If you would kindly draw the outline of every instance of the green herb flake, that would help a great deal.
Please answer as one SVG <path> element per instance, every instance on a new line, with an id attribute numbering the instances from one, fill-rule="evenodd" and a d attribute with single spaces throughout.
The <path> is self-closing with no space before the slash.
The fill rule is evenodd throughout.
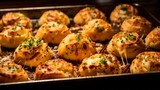
<path id="1" fill-rule="evenodd" d="M 122 36 L 120 36 L 119 40 L 122 44 L 123 42 Z"/>
<path id="2" fill-rule="evenodd" d="M 112 59 L 108 60 L 112 63 L 113 62 Z"/>
<path id="3" fill-rule="evenodd" d="M 127 11 L 127 6 L 121 5 L 121 10 L 126 11 Z"/>
<path id="4" fill-rule="evenodd" d="M 144 60 L 145 60 L 145 56 L 141 56 L 141 59 Z"/>
<path id="5" fill-rule="evenodd" d="M 71 22 L 72 20 L 73 22 L 73 18 L 69 18 Z"/>
<path id="6" fill-rule="evenodd" d="M 37 45 L 39 45 L 41 41 L 41 39 L 38 39 L 36 42 Z"/>
<path id="7" fill-rule="evenodd" d="M 102 27 L 98 27 L 97 25 L 96 30 L 99 32 L 101 32 L 105 29 Z"/>
<path id="8" fill-rule="evenodd" d="M 107 62 L 105 58 L 102 58 L 100 61 L 101 64 L 107 64 Z"/>
<path id="9" fill-rule="evenodd" d="M 61 24 L 61 22 L 59 21 L 57 21 L 57 24 Z"/>
<path id="10" fill-rule="evenodd" d="M 15 26 L 11 29 L 14 30 L 18 29 L 17 28 L 17 26 Z"/>
<path id="11" fill-rule="evenodd" d="M 11 69 L 11 66 L 8 66 L 8 69 Z"/>
<path id="12" fill-rule="evenodd" d="M 87 64 L 85 61 L 84 65 L 86 66 Z"/>
<path id="13" fill-rule="evenodd" d="M 90 7 L 91 10 L 95 10 L 97 8 L 93 7 Z"/>
<path id="14" fill-rule="evenodd" d="M 81 34 L 77 34 L 76 40 L 79 42 L 81 40 L 80 37 Z"/>

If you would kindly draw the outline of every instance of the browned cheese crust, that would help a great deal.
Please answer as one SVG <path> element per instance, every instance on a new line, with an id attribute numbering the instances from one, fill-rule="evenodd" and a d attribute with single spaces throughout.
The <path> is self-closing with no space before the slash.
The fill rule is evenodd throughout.
<path id="1" fill-rule="evenodd" d="M 33 26 L 31 21 L 29 17 L 28 17 L 24 14 L 20 12 L 9 12 L 5 14 L 2 16 L 2 22 L 4 26 L 11 25 L 19 25 L 24 27 L 28 29 L 31 29 L 31 31 Z"/>
<path id="2" fill-rule="evenodd" d="M 156 71 L 160 71 L 160 52 L 150 51 L 145 51 L 147 52 L 143 52 L 137 55 L 138 56 L 134 59 L 133 60 L 130 67 L 130 72 L 133 73 L 138 73 L 147 72 Z"/>
<path id="3" fill-rule="evenodd" d="M 78 25 L 84 25 L 89 21 L 93 19 L 102 19 L 106 20 L 107 19 L 104 13 L 97 8 L 93 7 L 88 7 L 81 9 L 74 17 L 74 23 Z"/>
<path id="4" fill-rule="evenodd" d="M 44 62 L 52 58 L 53 57 L 53 53 L 51 49 L 48 45 L 49 44 L 42 42 L 44 41 L 40 39 L 36 39 L 33 37 L 30 38 L 25 40 L 18 46 L 14 52 L 14 61 L 17 63 L 22 65 L 31 67 L 35 67 Z"/>
<path id="5" fill-rule="evenodd" d="M 145 18 L 141 16 L 133 16 L 129 18 L 124 20 L 124 21 L 121 26 L 121 31 L 136 32 L 141 36 L 145 36 L 144 37 L 152 30 L 152 23 Z"/>
<path id="6" fill-rule="evenodd" d="M 116 34 L 115 34 L 110 41 L 107 47 L 107 51 L 112 54 L 118 57 L 124 58 L 127 59 L 135 58 L 136 56 L 136 55 L 145 50 L 145 46 L 142 40 L 136 32 L 120 32 Z"/>
<path id="7" fill-rule="evenodd" d="M 126 19 L 132 16 L 133 15 L 137 15 L 138 13 L 138 12 L 137 8 L 136 8 L 129 4 L 121 4 L 117 5 L 111 13 L 110 16 L 110 21 L 116 23 L 121 23 Z"/>
<path id="8" fill-rule="evenodd" d="M 40 18 L 38 22 L 39 26 L 40 26 L 47 22 L 52 22 L 53 21 L 63 23 L 63 24 L 68 25 L 70 24 L 70 20 L 68 16 L 63 12 L 59 10 L 47 10 L 49 11 L 45 11 Z"/>
<path id="9" fill-rule="evenodd" d="M 79 33 L 76 34 L 74 33 L 67 35 L 60 43 L 58 47 L 58 55 L 61 57 L 67 59 L 65 60 L 81 62 L 84 58 L 88 57 L 95 53 L 96 53 L 96 49 L 94 48 L 95 44 L 90 38 Z"/>
<path id="10" fill-rule="evenodd" d="M 36 70 L 34 74 L 34 79 L 36 80 L 51 79 L 62 78 L 66 78 L 73 77 L 74 72 L 74 68 L 72 64 L 73 63 L 70 63 L 66 61 L 63 59 L 51 59 L 53 60 L 49 60 L 41 64 L 36 67 Z"/>
<path id="11" fill-rule="evenodd" d="M 114 34 L 114 30 L 112 28 L 111 24 L 110 24 L 106 21 L 102 19 L 94 19 L 88 22 L 88 23 L 84 25 L 83 29 L 82 34 L 87 35 L 91 38 L 91 40 L 95 41 L 99 41 L 102 42 L 100 41 L 110 40 Z"/>
<path id="12" fill-rule="evenodd" d="M 2 32 L 0 34 L 0 42 L 1 46 L 9 48 L 17 48 L 19 44 L 20 44 L 24 41 L 23 40 L 31 37 L 31 33 L 29 29 L 24 28 L 23 26 L 15 25 L 9 25 L 4 27 Z"/>
<path id="13" fill-rule="evenodd" d="M 25 71 L 22 67 L 21 65 L 16 64 L 12 61 L 7 61 L 0 64 L 0 83 L 15 82 L 26 81 L 30 80 L 27 73 Z"/>
<path id="14" fill-rule="evenodd" d="M 64 24 L 57 22 L 47 22 L 49 23 L 44 23 L 38 30 L 37 34 L 34 36 L 37 38 L 43 39 L 44 41 L 45 42 L 53 44 L 59 44 L 62 40 L 63 38 L 67 36 L 67 35 L 71 33 L 70 29 Z"/>
<path id="15" fill-rule="evenodd" d="M 146 47 L 151 48 L 158 50 L 160 50 L 160 27 L 157 26 L 157 27 L 152 30 L 146 37 L 145 39 L 145 43 Z"/>
<path id="16" fill-rule="evenodd" d="M 79 68 L 79 72 L 80 76 L 96 76 L 101 75 L 114 74 L 118 74 L 122 73 L 122 71 L 120 67 L 121 65 L 120 66 L 120 61 L 118 61 L 118 59 L 113 55 L 109 54 L 105 54 L 99 53 L 101 54 L 95 54 L 89 57 L 84 59 L 80 65 Z"/>

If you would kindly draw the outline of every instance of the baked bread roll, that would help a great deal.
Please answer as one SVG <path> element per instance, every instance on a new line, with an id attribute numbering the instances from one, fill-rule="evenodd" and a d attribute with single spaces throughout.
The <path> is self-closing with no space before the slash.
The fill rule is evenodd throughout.
<path id="1" fill-rule="evenodd" d="M 85 58 L 90 56 L 95 53 L 96 53 L 96 49 L 94 48 L 95 44 L 96 43 L 92 42 L 90 38 L 86 36 L 84 36 L 79 33 L 74 33 L 67 35 L 60 43 L 58 47 L 58 55 L 63 58 L 67 60 L 72 61 L 80 62 Z"/>
<path id="2" fill-rule="evenodd" d="M 2 22 L 2 20 L 0 20 L 0 31 L 2 31 L 4 26 Z"/>
<path id="3" fill-rule="evenodd" d="M 40 26 L 45 23 L 47 22 L 51 22 L 54 21 L 60 23 L 64 23 L 62 24 L 69 25 L 70 24 L 70 20 L 68 16 L 63 12 L 59 10 L 47 10 L 49 11 L 45 11 L 40 18 L 38 22 L 39 26 Z"/>
<path id="4" fill-rule="evenodd" d="M 102 19 L 94 19 L 88 22 L 88 23 L 84 25 L 82 32 L 83 35 L 88 35 L 91 39 L 92 40 L 96 42 L 96 41 L 100 41 L 101 42 L 106 40 L 110 40 L 114 34 L 114 30 L 112 28 L 111 24 L 110 24 L 104 20 Z"/>
<path id="5" fill-rule="evenodd" d="M 107 46 L 107 48 L 106 48 L 108 52 L 118 57 L 124 58 L 127 59 L 131 59 L 136 57 L 136 55 L 145 50 L 145 46 L 142 40 L 139 35 L 135 32 L 120 32 L 116 34 L 112 37 L 112 38 Z"/>
<path id="6" fill-rule="evenodd" d="M 75 24 L 78 25 L 84 26 L 82 25 L 84 25 L 89 21 L 93 19 L 102 19 L 106 20 L 106 17 L 104 13 L 97 8 L 93 7 L 87 7 L 82 9 L 74 16 L 74 18 L 73 19 Z"/>
<path id="7" fill-rule="evenodd" d="M 73 75 L 74 71 L 72 63 L 70 63 L 62 59 L 52 59 L 54 60 L 49 60 L 37 66 L 34 74 L 34 79 L 38 80 L 49 79 L 62 78 L 66 78 L 73 77 Z"/>
<path id="8" fill-rule="evenodd" d="M 0 83 L 16 82 L 25 81 L 26 81 L 30 80 L 27 73 L 26 72 L 22 67 L 21 65 L 16 64 L 12 61 L 7 61 L 0 64 Z"/>
<path id="9" fill-rule="evenodd" d="M 24 39 L 30 38 L 31 36 L 31 31 L 27 29 L 22 26 L 16 25 L 9 25 L 4 27 L 2 32 L 0 34 L 0 42 L 1 46 L 8 48 L 14 48 L 18 47 L 18 45 L 22 43 Z"/>
<path id="10" fill-rule="evenodd" d="M 114 23 L 121 23 L 126 19 L 132 16 L 133 15 L 137 15 L 138 13 L 138 12 L 137 8 L 129 4 L 120 4 L 118 5 L 117 5 L 111 13 L 110 16 L 110 21 Z"/>
<path id="11" fill-rule="evenodd" d="M 4 26 L 11 25 L 19 25 L 24 27 L 28 29 L 31 29 L 31 31 L 33 26 L 31 21 L 29 17 L 28 17 L 24 14 L 20 12 L 9 12 L 5 14 L 2 16 L 2 24 L 3 22 Z"/>
<path id="12" fill-rule="evenodd" d="M 149 72 L 154 71 L 160 71 L 160 52 L 150 51 L 145 51 L 147 52 L 143 52 L 137 55 L 138 56 L 134 59 L 133 60 L 130 67 L 130 72 L 133 73 Z"/>
<path id="13" fill-rule="evenodd" d="M 122 73 L 122 71 L 120 67 L 121 66 L 119 61 L 118 60 L 114 55 L 110 54 L 105 54 L 99 53 L 101 54 L 95 54 L 89 57 L 84 59 L 80 65 L 79 68 L 78 72 L 79 71 L 80 76 L 96 76 L 100 75 L 113 74 L 118 74 Z"/>
<path id="14" fill-rule="evenodd" d="M 71 33 L 70 29 L 64 24 L 56 22 L 47 22 L 49 23 L 44 23 L 38 30 L 37 34 L 34 36 L 37 38 L 43 39 L 44 41 L 45 42 L 53 44 L 59 44 L 62 40 L 63 38 L 67 36 L 67 35 Z"/>
<path id="15" fill-rule="evenodd" d="M 129 18 L 124 20 L 124 21 L 121 26 L 121 31 L 136 32 L 141 36 L 145 36 L 144 37 L 152 30 L 152 23 L 145 18 L 141 16 L 133 16 Z"/>
<path id="16" fill-rule="evenodd" d="M 36 39 L 33 37 L 30 38 L 25 40 L 18 46 L 14 52 L 14 56 L 13 54 L 14 60 L 15 62 L 24 66 L 27 66 L 33 68 L 31 67 L 35 67 L 40 64 L 52 58 L 53 57 L 53 53 L 51 49 L 48 45 L 49 44 L 42 42 L 44 41 L 40 39 Z"/>
<path id="17" fill-rule="evenodd" d="M 157 27 L 152 30 L 146 37 L 145 39 L 145 43 L 146 47 L 148 47 L 156 50 L 160 50 L 160 27 L 157 26 Z"/>

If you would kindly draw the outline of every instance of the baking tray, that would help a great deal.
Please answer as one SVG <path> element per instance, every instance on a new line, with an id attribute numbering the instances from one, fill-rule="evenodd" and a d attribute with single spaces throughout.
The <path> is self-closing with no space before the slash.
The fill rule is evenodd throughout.
<path id="1" fill-rule="evenodd" d="M 160 80 L 158 77 L 160 76 L 160 72 L 158 71 L 154 71 L 155 72 L 136 73 L 138 74 L 127 73 L 110 75 L 92 76 L 83 77 L 67 78 L 55 79 L 39 80 L 35 80 L 20 82 L 2 83 L 0 83 L 0 88 L 9 88 L 11 89 L 16 87 L 16 89 L 22 89 L 22 87 L 26 89 L 30 89 L 29 88 L 33 89 L 41 88 L 39 89 L 56 88 L 68 88 L 72 89 L 79 88 L 79 89 L 85 87 L 89 89 L 94 89 L 99 88 L 97 89 L 104 88 L 107 84 L 107 88 L 108 88 L 115 84 L 116 85 L 123 87 L 123 85 L 128 84 L 132 86 L 132 83 L 135 81 L 134 85 L 141 86 L 140 83 L 144 83 L 149 86 L 151 86 L 150 83 Z M 62 11 L 67 14 L 70 18 L 73 18 L 78 11 L 85 7 L 90 6 L 94 6 L 101 10 L 103 12 L 104 12 L 107 17 L 107 18 L 109 22 L 109 16 L 114 7 L 119 4 L 109 3 L 111 4 L 99 5 L 77 5 L 59 6 L 52 6 L 34 7 L 16 8 L 14 8 L 0 9 L 0 19 L 5 13 L 13 11 L 19 11 L 25 13 L 31 20 L 34 26 L 44 11 L 49 10 L 57 9 Z M 153 15 L 142 7 L 142 6 L 137 3 L 131 4 L 134 6 L 138 9 L 139 13 L 139 15 L 143 16 L 149 20 L 153 25 L 153 27 L 159 26 L 160 25 L 160 21 Z M 111 88 L 115 88 L 117 87 L 113 87 Z M 128 83 L 129 81 L 130 83 L 130 84 Z"/>

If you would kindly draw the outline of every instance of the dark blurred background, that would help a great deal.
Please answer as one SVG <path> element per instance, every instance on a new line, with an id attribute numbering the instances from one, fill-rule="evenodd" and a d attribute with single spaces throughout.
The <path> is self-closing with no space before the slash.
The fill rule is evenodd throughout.
<path id="1" fill-rule="evenodd" d="M 160 0 L 24 0 L 26 1 L 20 0 L 1 0 L 0 3 L 0 8 L 13 8 L 26 7 L 30 7 L 45 6 L 53 6 L 68 5 L 72 5 L 87 4 L 93 4 L 98 5 L 103 4 L 118 3 L 116 4 L 121 3 L 138 3 L 148 10 L 150 12 L 160 20 L 160 11 L 159 13 L 160 7 L 159 8 L 160 2 Z"/>

